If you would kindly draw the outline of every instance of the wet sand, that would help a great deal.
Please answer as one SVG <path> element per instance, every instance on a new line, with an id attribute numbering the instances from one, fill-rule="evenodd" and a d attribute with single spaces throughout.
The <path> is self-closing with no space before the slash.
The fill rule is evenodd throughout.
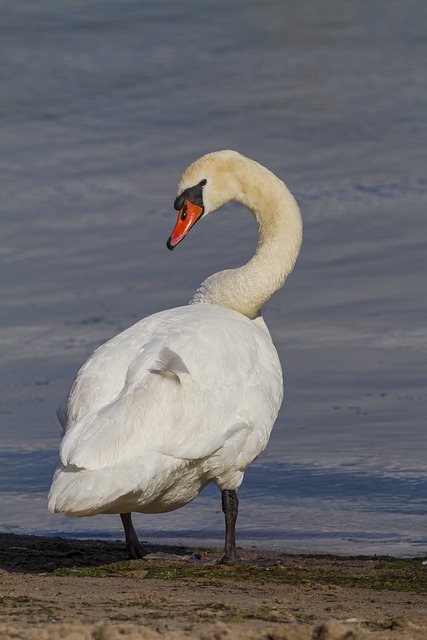
<path id="1" fill-rule="evenodd" d="M 218 550 L 150 546 L 148 559 L 129 561 L 123 543 L 4 534 L 0 535 L 0 639 L 69 640 L 102 640 L 167 638 L 230 639 L 300 640 L 425 639 L 427 635 L 427 568 L 420 559 L 404 560 L 387 557 L 354 557 L 290 555 L 258 550 L 240 550 L 241 557 L 248 561 L 238 565 L 224 566 L 208 564 L 218 555 Z"/>

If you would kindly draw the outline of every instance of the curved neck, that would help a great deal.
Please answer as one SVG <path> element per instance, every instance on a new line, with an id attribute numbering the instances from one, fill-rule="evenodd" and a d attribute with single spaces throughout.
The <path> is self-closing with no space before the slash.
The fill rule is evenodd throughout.
<path id="1" fill-rule="evenodd" d="M 259 233 L 257 247 L 254 255 L 250 261 L 241 267 L 216 273 L 205 280 L 195 294 L 191 302 L 217 304 L 237 311 L 251 318 L 258 317 L 261 308 L 277 290 L 281 288 L 294 267 L 302 241 L 302 222 L 298 205 L 284 183 L 264 167 L 245 158 L 245 162 L 237 176 L 239 186 L 236 193 L 232 199 L 242 204 L 253 213 L 258 223 Z"/>

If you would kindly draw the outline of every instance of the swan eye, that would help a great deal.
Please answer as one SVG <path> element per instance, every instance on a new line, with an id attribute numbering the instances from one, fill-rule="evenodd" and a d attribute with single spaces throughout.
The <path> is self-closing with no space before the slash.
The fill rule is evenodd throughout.
<path id="1" fill-rule="evenodd" d="M 207 184 L 207 180 L 206 179 L 202 179 L 199 184 L 201 186 L 205 186 Z"/>
<path id="2" fill-rule="evenodd" d="M 182 211 L 181 216 L 181 221 L 184 221 L 186 219 L 187 215 L 187 205 L 185 204 Z"/>

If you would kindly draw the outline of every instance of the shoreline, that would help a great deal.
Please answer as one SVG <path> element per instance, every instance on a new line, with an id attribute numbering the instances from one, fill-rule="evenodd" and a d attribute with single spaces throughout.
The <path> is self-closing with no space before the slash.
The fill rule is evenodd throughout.
<path id="1" fill-rule="evenodd" d="M 236 565 L 216 565 L 211 562 L 219 555 L 220 549 L 158 545 L 150 545 L 148 559 L 128 560 L 124 543 L 66 538 L 0 533 L 0 639 L 48 640 L 65 639 L 100 640 L 164 638 L 174 640 L 185 638 L 209 640 L 255 638 L 281 640 L 364 640 L 368 638 L 419 640 L 427 638 L 427 569 L 421 558 L 407 559 L 384 557 L 323 555 L 319 554 L 293 555 L 264 550 L 238 550 L 244 561 Z"/>

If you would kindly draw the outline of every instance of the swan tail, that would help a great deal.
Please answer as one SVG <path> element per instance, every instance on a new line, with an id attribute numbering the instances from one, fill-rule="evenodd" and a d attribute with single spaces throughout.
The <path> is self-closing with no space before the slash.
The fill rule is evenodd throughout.
<path id="1" fill-rule="evenodd" d="M 71 464 L 66 466 L 59 464 L 55 472 L 48 499 L 48 509 L 53 513 L 64 513 L 69 516 L 89 516 L 104 513 L 123 513 L 129 511 L 135 511 L 152 501 L 153 497 L 153 491 L 161 490 L 159 478 L 163 472 L 163 481 L 167 480 L 174 464 L 165 469 L 166 458 L 156 455 L 151 456 L 128 465 L 99 469 L 83 469 Z"/>
<path id="2" fill-rule="evenodd" d="M 120 513 L 126 511 L 126 502 L 129 494 L 142 493 L 144 489 L 127 469 L 85 470 L 70 466 L 57 469 L 48 498 L 48 509 L 53 513 L 64 513 L 70 516 L 88 516 L 103 513 Z M 124 483 L 124 477 L 128 479 Z"/>

